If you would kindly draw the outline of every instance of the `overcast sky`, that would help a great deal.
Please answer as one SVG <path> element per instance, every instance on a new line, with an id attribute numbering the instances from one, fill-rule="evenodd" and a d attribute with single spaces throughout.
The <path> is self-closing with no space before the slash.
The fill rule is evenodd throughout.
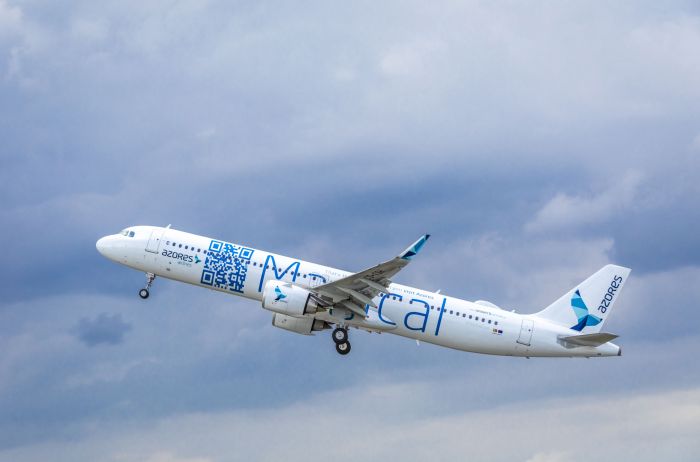
<path id="1" fill-rule="evenodd" d="M 0 0 L 0 235 L 3 245 L 0 312 L 0 461 L 175 462 L 377 460 L 479 460 L 539 462 L 698 460 L 700 456 L 700 313 L 700 208 L 700 6 L 696 1 L 542 2 L 364 2 L 293 2 L 190 0 L 68 2 Z M 472 300 L 483 299 L 526 314 L 540 309 L 608 262 L 634 269 L 605 329 L 621 335 L 622 358 L 536 359 L 489 357 L 454 351 L 393 336 L 352 332 L 353 350 L 346 358 L 336 354 L 327 332 L 309 338 L 272 328 L 269 314 L 256 303 L 159 278 L 147 302 L 136 297 L 145 277 L 99 256 L 94 241 L 132 224 L 167 225 L 356 272 L 391 257 L 427 231 L 434 235 L 421 254 L 395 281 Z"/>

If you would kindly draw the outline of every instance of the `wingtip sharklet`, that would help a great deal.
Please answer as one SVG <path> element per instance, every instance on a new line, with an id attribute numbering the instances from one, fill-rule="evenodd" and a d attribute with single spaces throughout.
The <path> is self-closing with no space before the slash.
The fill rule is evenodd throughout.
<path id="1" fill-rule="evenodd" d="M 415 242 L 399 255 L 399 258 L 409 260 L 419 252 L 431 235 L 429 234 L 424 234 Z"/>

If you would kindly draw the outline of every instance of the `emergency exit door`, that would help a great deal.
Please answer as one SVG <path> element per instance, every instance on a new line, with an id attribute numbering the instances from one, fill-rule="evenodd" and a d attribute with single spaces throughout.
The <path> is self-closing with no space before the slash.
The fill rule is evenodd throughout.
<path id="1" fill-rule="evenodd" d="M 530 346 L 534 325 L 534 321 L 526 319 L 522 321 L 520 333 L 517 342 L 523 345 Z"/>

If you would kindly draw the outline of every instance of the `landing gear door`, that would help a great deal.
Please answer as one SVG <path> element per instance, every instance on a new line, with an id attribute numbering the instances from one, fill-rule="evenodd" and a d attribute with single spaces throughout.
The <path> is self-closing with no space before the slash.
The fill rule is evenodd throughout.
<path id="1" fill-rule="evenodd" d="M 534 326 L 534 320 L 523 319 L 519 336 L 517 340 L 517 343 L 528 346 L 530 346 L 531 342 L 532 334 Z"/>
<path id="2" fill-rule="evenodd" d="M 154 253 L 158 253 L 162 238 L 166 230 L 161 228 L 159 228 L 152 231 L 149 239 L 145 249 L 148 252 Z"/>

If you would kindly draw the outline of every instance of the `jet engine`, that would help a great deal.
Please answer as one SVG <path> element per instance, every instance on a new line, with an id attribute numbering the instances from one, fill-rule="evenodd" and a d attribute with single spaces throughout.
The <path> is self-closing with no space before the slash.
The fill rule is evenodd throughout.
<path id="1" fill-rule="evenodd" d="M 315 314 L 321 307 L 316 296 L 309 291 L 305 289 L 290 283 L 285 283 L 275 280 L 271 280 L 266 283 L 263 291 L 262 304 L 263 308 L 281 314 L 296 317 L 302 317 L 307 314 Z"/>
<path id="2" fill-rule="evenodd" d="M 309 335 L 314 331 L 318 331 L 331 328 L 331 326 L 324 321 L 308 317 L 299 318 L 277 313 L 273 313 L 272 321 L 272 325 L 276 327 L 300 334 Z"/>

